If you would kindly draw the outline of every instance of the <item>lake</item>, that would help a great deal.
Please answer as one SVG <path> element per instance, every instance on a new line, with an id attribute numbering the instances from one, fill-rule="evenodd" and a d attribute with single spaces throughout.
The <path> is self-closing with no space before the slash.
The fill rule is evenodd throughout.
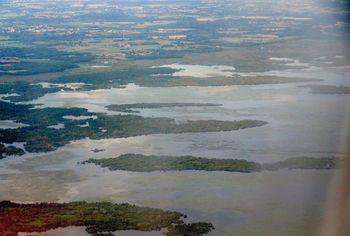
<path id="1" fill-rule="evenodd" d="M 133 153 L 163 155 L 189 155 L 213 158 L 227 158 L 253 160 L 261 163 L 278 161 L 292 157 L 306 156 L 315 157 L 342 157 L 339 145 L 344 135 L 342 126 L 346 117 L 346 105 L 349 99 L 348 95 L 311 94 L 308 88 L 299 88 L 300 83 L 247 86 L 191 87 L 148 88 L 130 84 L 124 88 L 118 88 L 88 91 L 76 91 L 52 93 L 30 102 L 42 107 L 83 107 L 93 112 L 105 112 L 109 114 L 120 114 L 106 109 L 105 105 L 156 102 L 195 102 L 223 104 L 217 107 L 180 107 L 149 109 L 139 109 L 140 115 L 148 117 L 170 117 L 179 122 L 203 119 L 229 120 L 256 119 L 267 121 L 269 125 L 237 131 L 205 133 L 162 134 L 112 139 L 93 140 L 87 139 L 76 141 L 53 152 L 37 154 L 27 154 L 20 158 L 10 158 L 2 162 L 2 168 L 7 168 L 0 176 L 0 199 L 10 199 L 14 201 L 57 201 L 64 202 L 78 200 L 124 202 L 184 212 L 191 220 L 212 222 L 216 228 L 210 235 L 311 235 L 316 232 L 320 223 L 329 183 L 335 171 L 327 170 L 286 170 L 245 174 L 224 172 L 178 171 L 143 173 L 136 173 L 125 171 L 109 171 L 90 164 L 81 165 L 77 163 L 90 158 L 100 158 L 113 157 L 126 153 Z M 265 72 L 269 74 L 324 79 L 318 84 L 347 85 L 348 68 L 337 68 L 325 69 L 312 67 L 312 68 Z M 94 148 L 102 151 L 93 152 Z"/>

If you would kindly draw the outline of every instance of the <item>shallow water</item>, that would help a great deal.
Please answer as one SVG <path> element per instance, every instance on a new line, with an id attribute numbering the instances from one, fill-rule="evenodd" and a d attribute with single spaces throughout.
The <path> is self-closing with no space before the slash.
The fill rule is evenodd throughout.
<path id="1" fill-rule="evenodd" d="M 164 65 L 160 67 L 164 67 L 173 69 L 178 70 L 172 74 L 173 76 L 178 77 L 189 77 L 206 78 L 218 76 L 226 77 L 230 77 L 234 75 L 233 72 L 235 69 L 234 67 L 230 66 L 215 65 L 211 66 L 203 65 L 189 65 L 181 64 L 173 63 L 175 64 Z"/>
<path id="2" fill-rule="evenodd" d="M 99 201 L 126 202 L 144 206 L 156 207 L 164 209 L 180 211 L 188 215 L 188 221 L 211 221 L 217 229 L 210 235 L 229 235 L 233 232 L 237 235 L 282 235 L 309 235 L 315 231 L 320 222 L 328 186 L 333 171 L 307 170 L 286 170 L 246 174 L 240 173 L 193 171 L 178 171 L 142 173 L 123 171 L 109 171 L 90 164 L 80 165 L 78 161 L 86 158 L 83 153 L 79 154 L 73 150 L 63 150 L 33 158 L 27 157 L 23 163 L 12 164 L 12 168 L 20 170 L 23 176 L 17 181 L 13 183 L 15 176 L 19 179 L 19 174 L 14 174 L 0 181 L 0 199 L 5 199 L 7 194 L 13 200 L 56 201 L 63 202 L 83 200 L 92 201 Z M 27 186 L 27 191 L 23 192 L 23 186 Z M 99 153 L 91 155 L 102 155 Z"/>
<path id="3" fill-rule="evenodd" d="M 28 126 L 28 125 L 21 123 L 16 122 L 11 120 L 0 120 L 0 129 L 14 129 L 22 127 Z"/>
<path id="4" fill-rule="evenodd" d="M 130 84 L 125 88 L 120 88 L 82 92 L 61 92 L 47 95 L 32 102 L 32 103 L 52 107 L 83 107 L 95 112 L 105 112 L 109 114 L 120 114 L 116 112 L 108 111 L 105 106 L 112 104 L 120 104 L 146 102 L 201 102 L 223 104 L 218 107 L 180 107 L 149 109 L 139 109 L 140 115 L 148 117 L 170 117 L 180 121 L 205 119 L 226 120 L 257 119 L 269 122 L 269 124 L 261 127 L 231 132 L 167 135 L 153 135 L 145 137 L 129 138 L 149 146 L 146 150 L 155 149 L 159 150 L 164 149 L 160 154 L 190 154 L 211 157 L 242 158 L 265 162 L 302 155 L 319 157 L 334 156 L 340 155 L 338 145 L 344 134 L 342 133 L 344 120 L 346 113 L 345 107 L 350 97 L 346 95 L 335 95 L 311 94 L 307 88 L 299 88 L 300 83 L 246 86 L 194 87 L 148 88 Z M 324 74 L 325 69 L 320 69 L 313 73 L 314 68 L 302 70 L 287 70 L 295 76 L 305 76 L 326 79 L 318 84 L 330 84 L 339 85 L 348 80 L 346 68 L 330 69 Z M 175 145 L 180 140 L 181 145 Z M 132 143 L 126 143 L 127 147 Z M 284 71 L 278 73 L 288 73 Z M 123 149 L 120 144 L 119 148 Z"/>
<path id="5" fill-rule="evenodd" d="M 95 112 L 118 113 L 105 110 L 105 105 L 144 102 L 201 102 L 223 104 L 219 107 L 186 107 L 151 109 L 140 110 L 140 115 L 151 117 L 171 117 L 179 121 L 202 119 L 235 120 L 244 119 L 258 119 L 270 122 L 265 126 L 230 132 L 162 134 L 115 139 L 92 140 L 86 139 L 74 142 L 53 152 L 42 154 L 27 154 L 23 157 L 1 160 L 0 199 L 9 199 L 19 201 L 66 201 L 85 200 L 92 201 L 103 200 L 134 203 L 140 205 L 180 211 L 188 214 L 189 220 L 212 222 L 216 228 L 210 235 L 311 235 L 315 233 L 320 223 L 328 185 L 334 171 L 308 170 L 287 170 L 246 174 L 225 172 L 179 171 L 143 173 L 120 171 L 112 172 L 90 164 L 82 165 L 77 163 L 90 158 L 101 158 L 112 157 L 127 153 L 166 155 L 191 155 L 212 158 L 237 158 L 265 162 L 271 162 L 297 156 L 327 157 L 340 156 L 339 145 L 344 135 L 342 126 L 346 115 L 346 105 L 349 99 L 349 95 L 317 95 L 309 93 L 309 89 L 301 88 L 296 84 L 287 84 L 247 86 L 148 88 L 131 85 L 121 88 L 83 92 L 77 91 L 48 94 L 32 102 L 49 107 L 83 107 Z M 307 68 L 302 70 L 292 70 L 269 72 L 270 74 L 325 79 L 317 84 L 348 85 L 348 68 L 328 69 Z M 99 152 L 93 152 L 92 149 L 103 149 Z"/>

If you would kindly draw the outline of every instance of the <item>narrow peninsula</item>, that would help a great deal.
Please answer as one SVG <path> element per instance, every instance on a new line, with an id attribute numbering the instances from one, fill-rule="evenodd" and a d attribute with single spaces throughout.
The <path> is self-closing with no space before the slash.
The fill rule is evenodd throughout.
<path id="1" fill-rule="evenodd" d="M 28 126 L 12 129 L 0 129 L 0 144 L 6 144 L 8 146 L 16 142 L 22 142 L 26 151 L 31 153 L 52 151 L 73 141 L 85 138 L 96 139 L 129 137 L 141 135 L 176 133 L 213 132 L 231 131 L 262 126 L 268 122 L 257 120 L 243 120 L 231 121 L 209 120 L 189 120 L 183 123 L 177 123 L 174 119 L 161 117 L 144 117 L 131 114 L 125 115 L 109 115 L 102 113 L 94 113 L 82 108 L 44 108 L 40 109 L 36 108 L 32 105 L 16 104 L 0 101 L 0 108 L 1 112 L 0 117 L 1 120 L 13 120 L 17 122 L 29 124 Z M 11 154 L 23 154 L 25 150 L 21 149 L 8 148 L 4 146 L 0 146 L 0 153 L 3 158 Z M 62 123 L 62 128 L 58 129 L 54 129 L 51 127 Z"/>
<path id="2" fill-rule="evenodd" d="M 260 164 L 260 163 L 250 161 L 235 159 L 224 159 L 206 158 L 190 156 L 156 156 L 152 155 L 148 156 L 139 154 L 124 154 L 114 158 L 92 159 L 82 162 L 82 164 L 91 163 L 101 166 L 103 168 L 107 168 L 112 171 L 119 170 L 138 172 L 167 171 L 201 170 L 204 171 L 223 171 L 248 173 L 261 171 L 265 170 L 270 171 L 282 169 L 333 169 L 336 165 L 336 158 L 323 158 L 301 157 L 290 158 L 280 162 Z"/>

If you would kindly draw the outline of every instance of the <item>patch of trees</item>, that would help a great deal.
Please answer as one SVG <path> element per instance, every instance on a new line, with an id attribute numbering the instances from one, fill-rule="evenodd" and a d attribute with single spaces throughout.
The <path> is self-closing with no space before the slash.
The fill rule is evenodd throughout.
<path id="1" fill-rule="evenodd" d="M 30 75 L 44 73 L 64 71 L 64 70 L 78 67 L 78 64 L 81 63 L 90 61 L 95 58 L 90 54 L 86 53 L 74 52 L 70 52 L 60 51 L 49 47 L 43 46 L 39 47 L 35 46 L 36 47 L 0 47 L 0 58 L 6 59 L 13 60 L 13 62 L 9 62 L 5 61 L 0 63 L 0 65 L 7 65 L 1 67 L 0 75 Z"/>
<path id="2" fill-rule="evenodd" d="M 6 236 L 14 236 L 21 232 L 43 232 L 60 227 L 77 226 L 86 226 L 86 231 L 92 235 L 112 235 L 112 232 L 119 230 L 158 231 L 165 229 L 168 236 L 198 236 L 203 235 L 214 229 L 213 225 L 207 222 L 189 223 L 185 223 L 182 219 L 185 215 L 181 213 L 146 207 L 140 207 L 124 203 L 122 204 L 115 204 L 107 202 L 97 202 L 93 203 L 83 202 L 58 203 L 19 204 L 8 201 L 2 201 L 0 204 L 0 234 Z"/>
<path id="3" fill-rule="evenodd" d="M 170 133 L 203 132 L 208 132 L 229 131 L 254 127 L 265 125 L 267 122 L 256 120 L 224 121 L 208 120 L 188 121 L 184 123 L 178 124 L 173 119 L 167 118 L 149 118 L 133 115 L 108 115 L 101 113 L 92 113 L 82 108 L 49 108 L 37 109 L 30 105 L 16 104 L 0 101 L 0 119 L 5 120 L 12 120 L 21 123 L 29 124 L 29 126 L 13 129 L 0 129 L 0 142 L 10 144 L 14 142 L 25 142 L 24 146 L 27 152 L 41 152 L 52 151 L 72 141 L 82 139 L 87 137 L 94 139 L 128 137 L 142 135 Z M 79 120 L 65 119 L 64 116 L 87 116 L 87 119 Z M 47 127 L 59 124 L 64 124 L 64 128 L 60 129 L 54 129 Z M 80 127 L 88 122 L 88 126 Z M 96 120 L 93 116 L 97 117 Z"/>
<path id="4" fill-rule="evenodd" d="M 282 169 L 334 169 L 336 166 L 336 159 L 332 158 L 323 158 L 301 157 L 290 158 L 282 161 L 271 163 L 262 164 L 250 161 L 235 159 L 219 159 L 211 158 L 213 159 L 190 156 L 157 156 L 153 155 L 147 156 L 139 154 L 125 154 L 114 158 L 96 159 L 92 159 L 82 162 L 82 164 L 91 163 L 98 165 L 104 168 L 107 168 L 112 171 L 117 170 L 121 170 L 137 172 L 168 171 L 177 170 L 175 171 L 192 170 L 215 171 L 241 172 L 246 173 L 255 172 L 264 170 L 271 171 Z"/>

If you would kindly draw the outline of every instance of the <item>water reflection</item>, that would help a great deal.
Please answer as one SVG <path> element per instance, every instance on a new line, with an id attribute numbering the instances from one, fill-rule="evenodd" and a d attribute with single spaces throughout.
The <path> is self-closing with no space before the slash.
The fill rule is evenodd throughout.
<path id="1" fill-rule="evenodd" d="M 189 155 L 213 158 L 236 158 L 252 160 L 259 162 L 271 162 L 297 156 L 324 157 L 342 156 L 337 147 L 343 136 L 341 125 L 345 116 L 345 106 L 349 99 L 348 95 L 337 95 L 311 94 L 306 88 L 299 88 L 297 84 L 281 84 L 277 85 L 162 88 L 146 88 L 130 85 L 123 89 L 115 89 L 88 91 L 60 92 L 37 99 L 33 103 L 51 107 L 84 107 L 92 111 L 114 113 L 106 110 L 105 105 L 144 102 L 205 102 L 222 104 L 222 107 L 189 108 L 184 107 L 141 110 L 141 115 L 150 117 L 154 116 L 171 117 L 181 121 L 191 119 L 216 119 L 220 120 L 257 119 L 268 121 L 266 126 L 230 132 L 205 133 L 163 134 L 116 139 L 92 140 L 87 139 L 74 142 L 54 152 L 43 154 L 26 154 L 23 158 L 4 160 L 2 164 L 7 168 L 0 176 L 0 199 L 9 199 L 19 201 L 66 201 L 85 200 L 92 201 L 103 200 L 134 203 L 140 205 L 180 211 L 189 215 L 191 220 L 212 222 L 216 228 L 212 235 L 260 235 L 312 235 L 320 222 L 328 183 L 333 171 L 300 170 L 253 173 L 249 174 L 198 171 L 137 173 L 122 171 L 111 172 L 92 165 L 81 165 L 77 163 L 90 158 L 101 158 L 112 157 L 127 153 L 133 153 L 163 155 Z M 348 68 L 321 69 L 312 67 L 300 70 L 291 70 L 264 73 L 292 76 L 309 77 L 325 80 L 318 84 L 349 85 L 347 80 Z"/>

